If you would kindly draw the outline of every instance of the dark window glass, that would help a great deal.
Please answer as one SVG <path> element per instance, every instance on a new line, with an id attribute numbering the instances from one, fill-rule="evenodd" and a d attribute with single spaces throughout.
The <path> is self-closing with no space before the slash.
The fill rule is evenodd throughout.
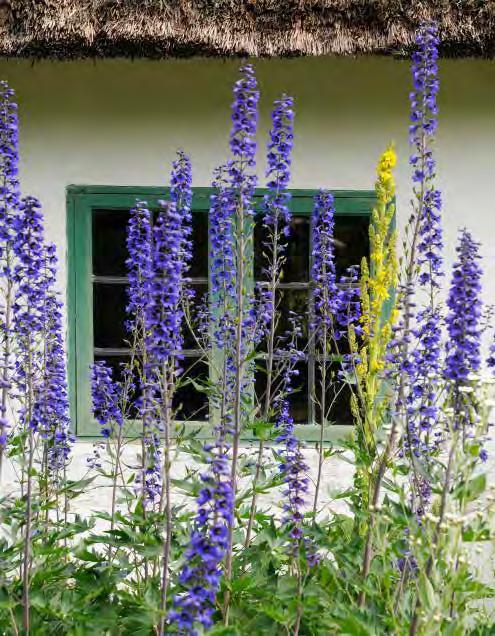
<path id="1" fill-rule="evenodd" d="M 125 262 L 127 257 L 126 240 L 127 225 L 129 217 L 129 211 L 121 210 L 98 210 L 93 210 L 92 230 L 93 274 L 97 276 L 126 276 L 127 272 Z"/>
<path id="2" fill-rule="evenodd" d="M 310 264 L 310 216 L 293 216 L 291 221 L 290 232 L 288 239 L 287 253 L 287 259 L 284 268 L 283 283 L 295 282 L 306 282 L 309 280 Z"/>
<path id="3" fill-rule="evenodd" d="M 336 215 L 334 232 L 335 242 L 335 252 L 337 275 L 343 274 L 346 268 L 352 265 L 360 265 L 363 256 L 368 256 L 369 252 L 369 216 L 364 215 L 360 216 L 340 216 Z"/>
<path id="4" fill-rule="evenodd" d="M 130 371 L 131 357 L 126 355 L 113 356 L 109 355 L 104 356 L 100 355 L 94 355 L 95 362 L 100 361 L 104 361 L 111 370 L 113 379 L 121 384 L 121 389 L 119 393 L 119 399 L 123 401 L 124 387 L 124 381 L 126 377 L 127 379 L 125 386 L 126 396 L 126 402 L 125 406 L 127 413 L 127 417 L 134 418 L 139 417 L 136 406 L 136 401 L 141 395 L 140 384 L 138 380 L 139 373 L 135 364 L 131 374 Z"/>
<path id="5" fill-rule="evenodd" d="M 310 216 L 294 215 L 291 220 L 289 237 L 283 239 L 287 241 L 287 247 L 285 251 L 286 259 L 282 282 L 307 282 L 309 278 L 310 232 Z M 263 225 L 260 215 L 256 221 L 254 232 L 254 271 L 256 280 L 267 280 L 266 268 L 270 258 L 265 245 L 269 240 L 268 233 Z"/>
<path id="6" fill-rule="evenodd" d="M 208 253 L 209 249 L 208 221 L 208 213 L 197 212 L 192 214 L 192 231 L 191 235 L 193 256 L 188 274 L 189 278 L 208 278 Z"/>
<path id="7" fill-rule="evenodd" d="M 308 364 L 303 361 L 294 366 L 299 375 L 292 377 L 292 385 L 293 391 L 288 398 L 290 409 L 290 413 L 295 423 L 308 423 L 309 417 L 309 394 L 308 396 L 309 388 Z"/>
<path id="8" fill-rule="evenodd" d="M 296 346 L 297 350 L 302 351 L 305 349 L 308 339 L 308 325 L 309 321 L 308 308 L 308 287 L 292 289 L 283 288 L 277 291 L 277 305 L 280 316 L 277 328 L 277 335 L 283 335 L 293 330 L 293 322 L 301 328 L 302 335 L 297 340 Z"/>
<path id="9" fill-rule="evenodd" d="M 93 214 L 92 240 L 93 248 L 93 274 L 95 278 L 93 285 L 93 317 L 94 347 L 99 351 L 94 360 L 105 360 L 112 369 L 114 378 L 118 380 L 123 378 L 122 365 L 131 361 L 128 355 L 113 355 L 119 349 L 128 349 L 130 336 L 125 329 L 125 323 L 128 318 L 125 309 L 128 302 L 127 287 L 120 279 L 127 275 L 126 263 L 127 255 L 126 239 L 129 210 L 104 210 L 96 209 Z M 193 281 L 188 285 L 194 294 L 188 305 L 188 315 L 195 328 L 199 310 L 204 304 L 208 289 L 207 282 L 198 282 L 197 279 L 208 280 L 208 215 L 204 213 L 193 213 L 191 238 L 193 253 L 190 270 L 187 274 Z M 174 399 L 174 407 L 180 420 L 203 420 L 207 419 L 208 403 L 206 394 L 196 389 L 189 380 L 193 379 L 198 382 L 208 380 L 208 367 L 197 355 L 183 360 L 184 373 L 181 378 L 181 385 Z M 184 348 L 190 350 L 198 349 L 198 345 L 185 321 L 184 326 Z M 129 415 L 134 418 L 139 416 L 135 406 L 135 401 L 139 394 L 137 389 L 130 393 Z M 140 384 L 135 376 L 135 385 Z"/>
<path id="10" fill-rule="evenodd" d="M 349 425 L 353 423 L 350 408 L 351 390 L 348 383 L 340 376 L 340 363 L 327 365 L 325 405 L 325 411 L 328 424 L 340 424 Z M 323 391 L 321 365 L 317 363 L 315 365 L 315 417 L 317 422 L 321 422 L 321 412 Z"/>
<path id="11" fill-rule="evenodd" d="M 260 415 L 264 410 L 266 401 L 267 383 L 267 361 L 263 358 L 256 359 L 255 374 L 255 392 L 256 402 Z M 278 359 L 274 359 L 272 367 L 272 377 L 270 391 L 270 396 L 272 397 L 278 394 L 283 377 L 282 370 L 282 361 Z"/>
<path id="12" fill-rule="evenodd" d="M 106 359 L 115 369 L 116 377 L 120 377 L 120 365 L 128 358 L 112 355 L 115 349 L 128 349 L 130 336 L 125 329 L 127 296 L 126 287 L 122 280 L 127 274 L 125 262 L 127 257 L 126 239 L 129 210 L 95 209 L 92 220 L 93 274 L 95 278 L 93 290 L 94 346 L 98 351 L 99 359 Z M 291 329 L 290 315 L 295 313 L 304 333 L 296 344 L 298 350 L 306 352 L 306 360 L 298 364 L 299 377 L 293 379 L 294 392 L 289 399 L 292 417 L 296 423 L 308 422 L 314 415 L 319 416 L 319 405 L 312 400 L 318 393 L 319 372 L 313 344 L 308 348 L 311 286 L 311 215 L 299 215 L 292 217 L 286 252 L 286 261 L 277 300 L 280 316 L 276 331 L 277 337 Z M 185 360 L 182 384 L 174 400 L 174 407 L 180 420 L 207 420 L 208 402 L 206 394 L 195 388 L 188 378 L 199 382 L 208 378 L 208 366 L 201 360 L 197 342 L 186 321 L 184 325 L 184 349 L 190 353 Z M 208 292 L 207 280 L 209 275 L 208 257 L 209 251 L 208 214 L 202 211 L 193 213 L 191 238 L 193 253 L 188 276 L 191 280 L 189 287 L 195 293 L 189 304 L 189 321 L 196 329 L 199 309 L 204 308 Z M 338 277 L 351 265 L 360 265 L 361 259 L 369 254 L 369 215 L 348 216 L 335 215 L 335 253 Z M 333 403 L 329 418 L 332 422 L 351 423 L 349 408 L 349 389 L 342 383 L 339 389 L 337 380 L 327 397 L 328 403 Z M 266 275 L 263 271 L 267 258 L 264 244 L 268 239 L 258 216 L 254 229 L 254 275 L 256 281 L 266 281 Z M 259 359 L 256 363 L 259 368 L 255 374 L 255 390 L 257 398 L 261 399 L 266 386 L 265 360 Z M 332 343 L 332 353 L 347 353 L 348 345 L 344 336 L 337 347 Z M 259 346 L 261 356 L 266 350 L 266 342 Z M 273 389 L 277 390 L 276 378 Z"/>
<path id="13" fill-rule="evenodd" d="M 94 283 L 93 288 L 93 314 L 94 346 L 98 348 L 123 348 L 128 346 L 129 335 L 125 329 L 125 322 L 127 319 L 125 309 L 127 302 L 127 287 L 123 284 Z"/>
<path id="14" fill-rule="evenodd" d="M 277 337 L 291 329 L 290 315 L 295 313 L 304 335 L 296 342 L 297 350 L 307 353 L 307 362 L 298 363 L 299 377 L 293 381 L 295 390 L 290 399 L 291 413 L 296 423 L 308 422 L 314 413 L 318 418 L 320 414 L 318 403 L 312 404 L 312 399 L 317 397 L 322 388 L 318 386 L 318 364 L 315 358 L 314 346 L 309 337 L 310 292 L 311 258 L 311 215 L 296 215 L 292 218 L 286 253 L 287 259 L 284 268 L 284 272 L 277 298 L 277 305 L 280 315 L 276 331 Z M 362 257 L 369 254 L 369 215 L 344 216 L 336 214 L 334 227 L 336 272 L 339 278 L 350 265 L 360 265 Z M 351 423 L 349 404 L 350 394 L 349 387 L 337 378 L 327 391 L 327 405 L 332 404 L 329 416 L 330 422 Z M 264 245 L 269 239 L 259 216 L 255 224 L 254 243 L 254 264 L 255 280 L 266 281 L 267 276 L 263 269 L 266 265 L 268 249 Z M 258 368 L 255 378 L 255 391 L 259 403 L 266 390 L 266 364 L 262 356 L 267 350 L 266 341 L 259 346 L 261 357 L 257 361 Z M 347 337 L 344 333 L 338 342 L 332 341 L 328 343 L 332 354 L 344 354 L 349 352 Z M 331 371 L 336 372 L 340 365 L 336 362 Z"/>
<path id="15" fill-rule="evenodd" d="M 179 387 L 174 394 L 173 407 L 176 413 L 176 419 L 180 421 L 186 420 L 197 421 L 203 421 L 207 419 L 208 415 L 208 399 L 207 394 L 194 386 L 191 381 L 193 381 L 198 385 L 203 385 L 208 379 L 208 365 L 198 357 L 187 357 L 182 362 L 182 366 L 184 370 Z"/>
<path id="16" fill-rule="evenodd" d="M 200 315 L 207 305 L 208 299 L 208 285 L 201 283 L 189 283 L 188 288 L 193 294 L 186 300 L 185 313 L 185 317 L 183 327 L 184 341 L 183 348 L 187 350 L 192 349 L 198 349 L 198 342 L 193 334 L 199 335 L 199 328 Z"/>
<path id="17" fill-rule="evenodd" d="M 290 409 L 290 413 L 295 423 L 307 423 L 309 415 L 308 402 L 308 366 L 306 361 L 296 363 L 295 368 L 297 375 L 292 376 L 292 391 L 287 397 Z M 262 410 L 265 403 L 267 387 L 267 367 L 265 359 L 259 359 L 256 361 L 255 380 L 255 393 L 258 407 Z M 282 362 L 276 359 L 273 366 L 271 396 L 276 395 L 280 388 L 280 384 L 282 377 L 280 371 Z"/>

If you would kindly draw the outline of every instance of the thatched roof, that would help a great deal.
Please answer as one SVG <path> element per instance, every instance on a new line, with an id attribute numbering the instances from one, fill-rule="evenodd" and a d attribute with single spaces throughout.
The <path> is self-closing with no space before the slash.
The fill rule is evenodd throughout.
<path id="1" fill-rule="evenodd" d="M 449 55 L 474 55 L 493 56 L 495 52 L 495 0 L 0 0 L 0 56 L 54 57 L 131 56 L 158 57 L 195 55 L 242 55 L 265 56 L 375 53 L 404 54 L 410 49 L 415 29 L 421 20 L 435 18 L 440 24 L 443 53 Z"/>

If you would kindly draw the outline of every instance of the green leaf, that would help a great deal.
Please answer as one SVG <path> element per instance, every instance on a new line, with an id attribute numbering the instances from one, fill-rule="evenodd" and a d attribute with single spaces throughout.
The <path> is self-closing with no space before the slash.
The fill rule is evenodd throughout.
<path id="1" fill-rule="evenodd" d="M 220 636 L 240 636 L 239 632 L 236 628 L 232 627 L 219 626 L 215 627 L 207 632 L 211 635 Z"/>
<path id="2" fill-rule="evenodd" d="M 419 578 L 418 592 L 419 598 L 423 608 L 427 611 L 429 611 L 435 607 L 437 603 L 437 598 L 433 587 L 429 578 L 422 571 Z"/>
<path id="3" fill-rule="evenodd" d="M 356 614 L 347 614 L 346 616 L 336 619 L 335 621 L 340 628 L 339 633 L 340 636 L 374 636 L 376 633 L 374 626 L 368 623 Z"/>
<path id="4" fill-rule="evenodd" d="M 287 618 L 283 611 L 278 608 L 271 605 L 263 605 L 261 609 L 267 616 L 276 622 L 280 624 L 284 624 L 287 622 Z"/>
<path id="5" fill-rule="evenodd" d="M 454 490 L 453 496 L 460 501 L 469 502 L 475 501 L 486 489 L 486 474 L 481 474 L 466 482 L 460 483 Z"/>

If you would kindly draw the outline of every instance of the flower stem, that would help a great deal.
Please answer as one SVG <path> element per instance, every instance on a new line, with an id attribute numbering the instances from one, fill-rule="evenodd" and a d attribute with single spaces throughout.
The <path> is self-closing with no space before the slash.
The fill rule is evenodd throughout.
<path id="1" fill-rule="evenodd" d="M 241 195 L 236 222 L 237 222 L 237 278 L 236 282 L 237 290 L 237 318 L 235 337 L 235 356 L 234 413 L 234 423 L 230 485 L 235 498 L 237 487 L 237 469 L 241 428 L 242 410 L 241 404 L 244 362 L 243 358 L 244 294 L 245 260 L 245 243 L 246 237 L 244 208 Z M 224 625 L 228 626 L 229 618 L 230 592 L 229 587 L 232 575 L 233 551 L 233 522 L 228 529 L 227 550 L 225 564 L 225 572 L 226 590 L 224 596 L 223 611 Z"/>
<path id="2" fill-rule="evenodd" d="M 162 574 L 160 608 L 160 623 L 159 632 L 160 636 L 165 633 L 166 608 L 169 579 L 169 564 L 171 543 L 172 521 L 171 495 L 170 454 L 170 439 L 171 413 L 170 409 L 172 396 L 173 370 L 169 368 L 165 368 L 163 382 L 163 394 L 162 398 L 164 402 L 163 411 L 164 437 L 164 455 L 163 464 L 164 486 L 163 490 L 165 497 L 165 539 L 163 544 L 162 563 Z"/>

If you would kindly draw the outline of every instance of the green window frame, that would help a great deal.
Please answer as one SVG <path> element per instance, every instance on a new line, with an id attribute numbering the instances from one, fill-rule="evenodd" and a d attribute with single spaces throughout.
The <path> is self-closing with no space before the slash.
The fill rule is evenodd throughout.
<path id="1" fill-rule="evenodd" d="M 99 426 L 92 416 L 89 368 L 93 360 L 93 330 L 92 219 L 93 210 L 100 209 L 121 211 L 131 209 L 138 200 L 146 200 L 151 208 L 156 207 L 159 199 L 167 198 L 168 189 L 159 187 L 108 186 L 91 186 L 69 185 L 66 192 L 67 214 L 67 304 L 69 390 L 72 420 L 76 435 L 81 438 L 94 438 L 99 436 Z M 370 216 L 376 200 L 374 191 L 333 190 L 336 216 Z M 310 215 L 313 209 L 313 198 L 317 191 L 312 189 L 291 190 L 291 212 L 296 215 Z M 193 189 L 192 212 L 208 210 L 212 188 L 198 187 Z M 320 435 L 319 425 L 308 423 L 296 425 L 296 431 L 300 439 L 309 442 L 318 442 Z M 334 424 L 325 428 L 325 441 L 330 442 L 345 438 L 352 430 L 352 425 Z M 187 429 L 198 431 L 198 438 L 211 438 L 211 424 L 203 422 L 180 422 Z M 256 439 L 253 431 L 245 430 L 242 438 L 247 441 Z M 256 200 L 261 202 L 266 189 L 256 189 Z"/>

